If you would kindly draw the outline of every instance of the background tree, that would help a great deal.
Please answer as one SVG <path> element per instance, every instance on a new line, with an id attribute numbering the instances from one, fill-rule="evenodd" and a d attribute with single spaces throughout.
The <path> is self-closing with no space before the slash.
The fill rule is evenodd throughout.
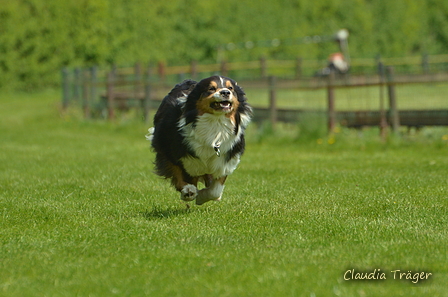
<path id="1" fill-rule="evenodd" d="M 331 35 L 343 27 L 350 31 L 350 51 L 353 57 L 372 58 L 379 54 L 385 57 L 410 55 L 423 53 L 434 54 L 446 53 L 448 45 L 448 3 L 443 0 L 423 0 L 419 1 L 403 0 L 316 0 L 311 2 L 306 0 L 230 0 L 222 1 L 179 0 L 167 1 L 152 0 L 138 1 L 114 0 L 84 0 L 70 1 L 48 0 L 0 0 L 0 87 L 31 89 L 59 84 L 59 69 L 64 66 L 119 65 L 131 65 L 137 61 L 148 62 L 164 61 L 171 64 L 187 64 L 193 59 L 205 63 L 215 62 L 217 58 L 216 45 L 237 42 L 296 38 L 318 35 Z M 227 59 L 234 61 L 258 59 L 261 55 L 281 59 L 292 59 L 299 56 L 310 59 L 327 57 L 335 48 L 333 44 L 281 45 L 277 47 L 258 47 L 248 50 L 238 50 L 227 53 Z"/>

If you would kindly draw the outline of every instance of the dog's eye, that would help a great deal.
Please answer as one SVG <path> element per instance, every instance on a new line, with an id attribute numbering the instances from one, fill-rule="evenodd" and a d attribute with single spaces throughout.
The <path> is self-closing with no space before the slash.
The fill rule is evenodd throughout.
<path id="1" fill-rule="evenodd" d="M 209 86 L 209 91 L 216 91 L 216 87 L 212 86 L 210 88 Z"/>
<path id="2" fill-rule="evenodd" d="M 233 90 L 233 87 L 228 87 L 229 90 Z"/>

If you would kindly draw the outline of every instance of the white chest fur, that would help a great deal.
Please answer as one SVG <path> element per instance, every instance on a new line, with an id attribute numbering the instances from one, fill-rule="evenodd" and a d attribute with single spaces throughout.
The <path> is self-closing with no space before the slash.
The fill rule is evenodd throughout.
<path id="1" fill-rule="evenodd" d="M 194 128 L 192 124 L 185 125 L 185 120 L 181 119 L 178 124 L 181 132 L 185 138 L 185 143 L 191 150 L 195 152 L 196 157 L 188 156 L 181 160 L 186 171 L 193 176 L 198 176 L 206 174 L 212 174 L 214 178 L 217 178 L 231 174 L 236 168 L 240 160 L 240 153 L 229 160 L 226 160 L 226 153 L 231 150 L 241 137 L 241 128 L 235 135 L 235 125 L 231 120 L 223 115 L 207 114 L 199 116 L 195 124 Z M 219 146 L 220 152 L 220 156 L 216 155 L 215 146 Z"/>

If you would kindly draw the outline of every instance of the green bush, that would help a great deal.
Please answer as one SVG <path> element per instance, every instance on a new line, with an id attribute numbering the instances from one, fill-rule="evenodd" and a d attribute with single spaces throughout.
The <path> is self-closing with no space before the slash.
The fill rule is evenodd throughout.
<path id="1" fill-rule="evenodd" d="M 237 42 L 295 38 L 318 35 L 330 35 L 342 28 L 350 30 L 350 50 L 353 57 L 373 57 L 380 53 L 384 56 L 400 56 L 424 52 L 431 54 L 443 53 L 448 44 L 448 31 L 445 25 L 448 19 L 448 4 L 442 0 L 428 0 L 416 2 L 401 0 L 394 1 L 380 0 L 376 1 L 362 0 L 337 1 L 331 0 L 287 0 L 283 1 L 251 0 L 242 2 L 237 0 L 217 1 L 182 0 L 166 1 L 83 0 L 77 1 L 42 0 L 27 0 L 9 1 L 1 0 L 0 13 L 0 87 L 9 88 L 34 89 L 59 84 L 59 69 L 64 66 L 117 65 L 131 65 L 137 61 L 148 62 L 163 61 L 172 64 L 188 64 L 192 59 L 209 63 L 217 61 L 217 45 Z M 262 55 L 280 59 L 300 56 L 304 58 L 326 58 L 328 54 L 337 50 L 337 45 L 330 43 L 289 45 L 281 44 L 277 47 L 258 47 L 227 52 L 226 58 L 233 61 L 258 59 Z"/>

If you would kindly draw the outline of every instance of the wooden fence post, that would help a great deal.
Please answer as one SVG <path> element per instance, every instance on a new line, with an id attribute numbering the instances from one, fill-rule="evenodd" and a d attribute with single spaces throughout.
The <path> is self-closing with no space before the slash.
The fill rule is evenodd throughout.
<path id="1" fill-rule="evenodd" d="M 194 80 L 196 80 L 198 74 L 197 65 L 198 67 L 198 62 L 194 60 L 192 61 L 191 62 L 191 78 Z"/>
<path id="2" fill-rule="evenodd" d="M 429 58 L 428 53 L 427 55 L 426 53 L 422 55 L 422 65 L 423 73 L 425 74 L 429 74 L 430 70 L 429 63 Z"/>
<path id="3" fill-rule="evenodd" d="M 97 66 L 93 66 L 90 70 L 90 98 L 91 102 L 95 100 L 97 100 L 97 78 L 98 68 Z"/>
<path id="4" fill-rule="evenodd" d="M 134 96 L 137 101 L 138 101 L 141 91 L 142 80 L 141 71 L 141 64 L 138 62 L 137 62 L 134 67 Z"/>
<path id="5" fill-rule="evenodd" d="M 114 89 L 114 71 L 110 71 L 107 76 L 107 100 L 108 114 L 108 118 L 109 120 L 113 120 L 115 118 L 114 105 L 114 93 L 113 95 Z"/>
<path id="6" fill-rule="evenodd" d="M 328 133 L 330 134 L 334 132 L 336 125 L 336 119 L 335 102 L 334 83 L 335 77 L 335 73 L 334 71 L 330 71 L 330 73 L 328 77 L 327 92 L 327 96 L 328 118 Z"/>
<path id="7" fill-rule="evenodd" d="M 388 92 L 389 104 L 390 120 L 392 127 L 392 131 L 396 134 L 398 134 L 400 125 L 399 112 L 397 106 L 395 89 L 394 78 L 394 67 L 390 66 L 386 68 L 387 80 Z"/>
<path id="8" fill-rule="evenodd" d="M 266 59 L 264 56 L 260 58 L 260 66 L 261 78 L 266 78 L 267 76 L 267 64 Z"/>
<path id="9" fill-rule="evenodd" d="M 160 61 L 158 63 L 158 73 L 160 81 L 162 81 L 162 83 L 165 79 L 165 66 L 164 62 Z"/>
<path id="10" fill-rule="evenodd" d="M 84 114 L 84 117 L 88 119 L 89 117 L 90 119 L 90 105 L 89 82 L 89 72 L 85 70 L 81 72 L 82 74 L 82 102 Z"/>
<path id="11" fill-rule="evenodd" d="M 296 79 L 300 79 L 302 75 L 302 58 L 298 57 L 296 60 L 296 62 L 295 75 Z"/>
<path id="12" fill-rule="evenodd" d="M 275 76 L 270 76 L 269 79 L 269 86 L 270 92 L 269 101 L 269 105 L 270 121 L 273 129 L 275 128 L 277 121 L 277 107 L 276 84 L 276 80 L 277 80 Z"/>
<path id="13" fill-rule="evenodd" d="M 178 76 L 178 80 L 179 82 L 183 82 L 186 78 L 186 74 L 184 73 L 179 73 Z"/>
<path id="14" fill-rule="evenodd" d="M 65 66 L 61 71 L 62 87 L 62 93 L 63 91 L 62 98 L 62 107 L 64 111 L 68 108 L 69 103 L 70 99 L 69 84 L 69 75 L 68 70 Z"/>
<path id="15" fill-rule="evenodd" d="M 378 70 L 380 86 L 380 121 L 379 125 L 380 129 L 380 135 L 383 141 L 386 141 L 388 123 L 387 122 L 387 118 L 385 110 L 384 95 L 385 73 L 385 68 L 383 63 L 379 60 L 378 65 Z"/>
<path id="16" fill-rule="evenodd" d="M 227 62 L 226 60 L 222 60 L 220 67 L 221 69 L 221 75 L 226 76 L 228 76 L 228 67 Z"/>
<path id="17" fill-rule="evenodd" d="M 74 87 L 73 93 L 73 97 L 79 102 L 78 100 L 80 99 L 82 91 L 82 72 L 80 68 L 75 68 L 74 71 L 74 83 L 73 87 Z"/>
<path id="18" fill-rule="evenodd" d="M 145 88 L 144 100 L 143 104 L 144 114 L 144 121 L 148 124 L 149 118 L 150 103 L 151 97 L 151 80 L 152 70 L 151 66 L 148 66 L 147 72 L 146 75 L 145 85 L 144 90 Z"/>

